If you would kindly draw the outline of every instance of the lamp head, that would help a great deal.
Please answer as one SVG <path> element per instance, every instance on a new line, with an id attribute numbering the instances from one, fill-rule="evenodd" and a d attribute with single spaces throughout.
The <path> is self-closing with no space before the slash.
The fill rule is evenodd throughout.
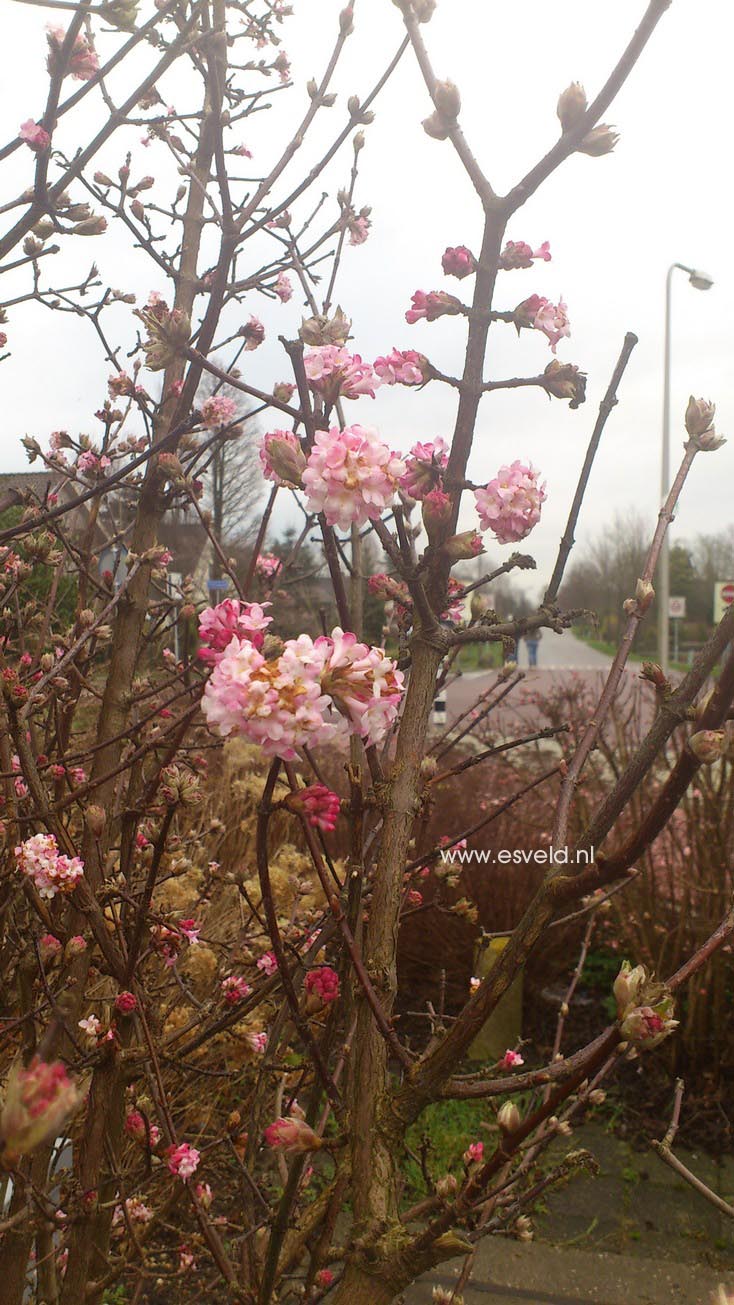
<path id="1" fill-rule="evenodd" d="M 691 285 L 698 290 L 709 290 L 714 284 L 713 278 L 706 273 L 697 269 L 693 269 L 690 273 L 689 280 Z"/>

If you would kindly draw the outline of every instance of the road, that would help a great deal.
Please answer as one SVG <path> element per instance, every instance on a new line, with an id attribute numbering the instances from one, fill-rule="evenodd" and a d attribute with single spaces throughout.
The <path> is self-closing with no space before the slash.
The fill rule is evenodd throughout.
<path id="1" fill-rule="evenodd" d="M 545 630 L 538 652 L 538 667 L 529 670 L 526 645 L 521 641 L 519 652 L 519 667 L 526 672 L 523 680 L 501 707 L 502 725 L 494 715 L 491 722 L 503 730 L 510 714 L 518 723 L 518 718 L 526 725 L 538 716 L 537 709 L 533 709 L 531 695 L 548 693 L 552 687 L 578 673 L 602 687 L 604 673 L 612 663 L 609 657 L 592 649 L 568 632 L 560 634 Z M 466 673 L 450 684 L 447 691 L 447 724 L 454 720 L 472 705 L 482 692 L 497 682 L 497 671 Z M 634 676 L 637 672 L 633 669 L 625 674 Z"/>

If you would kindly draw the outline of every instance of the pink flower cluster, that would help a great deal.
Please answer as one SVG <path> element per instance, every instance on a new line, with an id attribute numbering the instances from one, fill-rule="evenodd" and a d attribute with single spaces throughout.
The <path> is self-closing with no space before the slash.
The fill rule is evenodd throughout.
<path id="1" fill-rule="evenodd" d="M 303 485 L 308 495 L 308 511 L 324 513 L 328 524 L 346 530 L 353 524 L 363 525 L 369 520 L 377 520 L 393 500 L 399 480 L 405 469 L 403 461 L 384 444 L 375 428 L 353 425 L 340 430 L 336 426 L 327 431 L 318 431 L 303 476 Z"/>
<path id="2" fill-rule="evenodd" d="M 328 405 L 333 405 L 339 398 L 356 399 L 365 395 L 374 398 L 376 389 L 380 386 L 380 379 L 375 374 L 371 365 L 363 361 L 360 355 L 351 353 L 345 347 L 334 345 L 325 345 L 314 348 L 304 356 L 304 368 L 312 389 L 319 393 Z"/>
<path id="3" fill-rule="evenodd" d="M 273 288 L 276 295 L 283 303 L 287 302 L 291 299 L 293 292 L 293 287 L 291 281 L 285 273 L 281 272 L 278 276 Z"/>
<path id="4" fill-rule="evenodd" d="M 263 342 L 265 338 L 265 329 L 261 321 L 254 316 L 250 316 L 249 320 L 245 325 L 241 327 L 238 334 L 245 340 L 245 351 L 252 351 L 258 348 Z"/>
<path id="5" fill-rule="evenodd" d="M 268 951 L 261 956 L 257 961 L 256 966 L 266 977 L 270 977 L 278 971 L 278 963 L 274 952 Z"/>
<path id="6" fill-rule="evenodd" d="M 347 223 L 347 228 L 349 232 L 349 243 L 354 246 L 364 244 L 368 237 L 371 226 L 370 218 L 364 213 L 357 215 L 351 215 Z"/>
<path id="7" fill-rule="evenodd" d="M 48 148 L 51 142 L 51 136 L 42 126 L 32 119 L 29 119 L 21 124 L 19 131 L 19 137 L 33 151 L 38 153 L 42 152 Z"/>
<path id="8" fill-rule="evenodd" d="M 18 868 L 33 881 L 37 890 L 42 898 L 51 899 L 58 893 L 71 893 L 84 873 L 84 864 L 79 857 L 69 857 L 59 853 L 55 835 L 38 833 L 14 848 Z"/>
<path id="9" fill-rule="evenodd" d="M 329 1005 L 338 999 L 340 987 L 338 974 L 329 966 L 324 966 L 308 972 L 305 979 L 305 989 L 308 995 L 315 995 L 323 1005 Z"/>
<path id="10" fill-rule="evenodd" d="M 456 297 L 442 291 L 426 292 L 418 290 L 411 296 L 412 308 L 406 311 L 405 317 L 407 324 L 413 324 L 422 319 L 431 322 L 444 315 L 456 315 L 462 312 L 462 304 Z"/>
<path id="11" fill-rule="evenodd" d="M 376 358 L 373 366 L 376 374 L 382 383 L 391 386 L 396 384 L 411 385 L 421 384 L 429 379 L 430 373 L 426 357 L 413 350 L 400 351 L 394 348 L 389 354 Z"/>
<path id="12" fill-rule="evenodd" d="M 524 327 L 541 331 L 545 334 L 555 354 L 560 339 L 570 336 L 570 324 L 566 305 L 562 300 L 556 305 L 544 297 L 534 294 L 515 308 L 514 318 L 518 331 Z"/>
<path id="13" fill-rule="evenodd" d="M 210 430 L 215 430 L 232 422 L 236 419 L 238 410 L 236 401 L 225 395 L 215 395 L 208 398 L 202 406 L 201 412 L 203 424 Z"/>
<path id="14" fill-rule="evenodd" d="M 413 499 L 422 500 L 432 491 L 441 487 L 441 476 L 448 463 L 448 447 L 442 437 L 438 436 L 434 442 L 415 443 L 405 461 L 405 472 L 400 480 L 400 488 Z"/>
<path id="15" fill-rule="evenodd" d="M 510 270 L 530 268 L 534 260 L 551 261 L 550 245 L 547 240 L 534 252 L 531 246 L 524 241 L 516 242 L 508 240 L 500 255 L 499 266 L 502 270 Z"/>
<path id="16" fill-rule="evenodd" d="M 448 247 L 442 257 L 442 267 L 445 274 L 453 276 L 458 279 L 462 279 L 474 273 L 477 267 L 476 259 L 470 250 L 466 246 Z"/>
<path id="17" fill-rule="evenodd" d="M 76 80 L 88 81 L 100 70 L 98 57 L 90 41 L 80 31 L 75 40 L 67 61 L 66 69 Z M 63 28 L 48 26 L 47 31 L 47 39 L 49 47 L 48 68 L 52 75 L 56 70 L 60 51 L 66 37 L 66 33 Z"/>
<path id="18" fill-rule="evenodd" d="M 499 542 L 504 544 L 518 542 L 527 536 L 540 519 L 542 505 L 546 498 L 545 485 L 538 485 L 539 472 L 530 465 L 516 459 L 512 464 L 500 468 L 496 477 L 485 487 L 475 491 L 475 500 L 482 530 L 492 530 Z"/>
<path id="19" fill-rule="evenodd" d="M 264 580 L 270 580 L 277 574 L 281 566 L 281 559 L 276 555 L 269 553 L 262 553 L 258 555 L 256 562 L 256 572 L 259 577 Z"/>
<path id="20" fill-rule="evenodd" d="M 524 1063 L 524 1058 L 518 1053 L 508 1048 L 498 1063 L 498 1068 L 506 1070 L 522 1066 Z"/>
<path id="21" fill-rule="evenodd" d="M 337 731 L 335 725 L 326 719 L 330 704 L 319 683 L 320 659 L 314 657 L 312 640 L 304 634 L 297 640 L 287 640 L 283 655 L 268 662 L 248 639 L 234 639 L 217 664 L 205 687 L 202 708 L 210 728 L 225 736 L 235 733 L 243 735 L 262 748 L 264 754 L 290 760 L 295 757 L 297 748 L 306 745 L 318 746 L 333 740 Z"/>
<path id="22" fill-rule="evenodd" d="M 287 641 L 279 658 L 267 661 L 249 639 L 234 638 L 217 664 L 205 687 L 202 708 L 210 728 L 225 736 L 238 732 L 260 746 L 265 754 L 291 760 L 303 745 L 320 746 L 345 733 L 358 734 L 370 742 L 380 742 L 395 718 L 402 693 L 402 674 L 382 650 L 358 642 L 355 635 L 335 627 L 331 638 L 322 635 L 314 642 L 307 634 Z"/>
<path id="23" fill-rule="evenodd" d="M 157 1147 L 161 1136 L 159 1126 L 152 1124 L 146 1126 L 146 1120 L 140 1111 L 132 1110 L 126 1115 L 124 1126 L 126 1133 L 140 1145 L 147 1145 L 148 1140 L 151 1148 Z"/>
<path id="24" fill-rule="evenodd" d="M 291 793 L 285 801 L 290 810 L 303 812 L 309 825 L 325 832 L 331 832 L 335 829 L 340 811 L 340 796 L 322 784 L 314 784 Z"/>
<path id="25" fill-rule="evenodd" d="M 61 1061 L 45 1062 L 35 1055 L 26 1068 L 18 1060 L 11 1070 L 8 1079 L 4 1104 L 0 1118 L 0 1136 L 4 1142 L 8 1153 L 12 1156 L 30 1152 L 48 1137 L 55 1137 L 64 1122 L 80 1102 L 81 1096 Z"/>
<path id="26" fill-rule="evenodd" d="M 264 435 L 261 444 L 259 454 L 264 477 L 279 485 L 292 485 L 301 488 L 303 472 L 306 466 L 306 459 L 296 435 L 291 430 L 275 430 Z"/>
<path id="27" fill-rule="evenodd" d="M 250 995 L 251 990 L 250 986 L 242 976 L 231 975 L 223 979 L 220 986 L 225 1002 L 229 1005 L 235 1005 L 244 1000 Z"/>
<path id="28" fill-rule="evenodd" d="M 199 633 L 201 644 L 198 654 L 200 660 L 211 666 L 216 665 L 234 638 L 249 640 L 258 651 L 262 647 L 265 631 L 273 619 L 263 610 L 271 604 L 252 604 L 242 603 L 237 599 L 227 599 L 214 607 L 204 609 L 199 618 Z"/>
<path id="29" fill-rule="evenodd" d="M 301 1153 L 318 1150 L 322 1145 L 321 1140 L 300 1115 L 291 1115 L 278 1118 L 264 1129 L 264 1138 L 267 1145 L 271 1148 L 289 1154 Z"/>
<path id="30" fill-rule="evenodd" d="M 167 1164 L 169 1171 L 172 1175 L 180 1178 L 185 1182 L 193 1175 L 197 1168 L 200 1160 L 200 1151 L 186 1143 L 176 1146 L 169 1147 L 167 1153 L 168 1157 Z"/>

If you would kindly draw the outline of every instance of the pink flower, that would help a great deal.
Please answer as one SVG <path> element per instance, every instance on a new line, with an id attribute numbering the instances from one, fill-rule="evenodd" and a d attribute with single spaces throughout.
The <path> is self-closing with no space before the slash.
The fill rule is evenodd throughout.
<path id="1" fill-rule="evenodd" d="M 244 1000 L 251 994 L 251 988 L 241 976 L 230 975 L 223 979 L 220 986 L 225 1002 L 229 1005 L 235 1005 Z"/>
<path id="2" fill-rule="evenodd" d="M 134 994 L 128 991 L 123 991 L 116 997 L 114 1005 L 116 1011 L 122 1015 L 127 1016 L 131 1015 L 138 1007 L 137 999 Z"/>
<path id="3" fill-rule="evenodd" d="M 484 1144 L 481 1142 L 473 1142 L 466 1150 L 463 1157 L 467 1164 L 476 1163 L 481 1163 L 484 1155 Z"/>
<path id="4" fill-rule="evenodd" d="M 50 834 L 37 834 L 15 847 L 15 855 L 19 870 L 33 880 L 41 898 L 52 899 L 58 892 L 65 893 L 72 892 L 84 872 L 84 864 L 79 857 L 70 858 L 59 853 L 55 837 Z"/>
<path id="5" fill-rule="evenodd" d="M 268 977 L 271 977 L 278 969 L 278 964 L 274 952 L 268 951 L 259 958 L 256 964 L 258 969 Z"/>
<path id="6" fill-rule="evenodd" d="M 356 635 L 336 627 L 330 637 L 320 636 L 313 647 L 325 657 L 320 681 L 322 690 L 330 695 L 339 711 L 347 718 L 351 732 L 359 735 L 371 744 L 381 741 L 396 718 L 403 691 L 403 674 L 381 648 L 371 647 L 358 641 Z"/>
<path id="7" fill-rule="evenodd" d="M 292 485 L 300 488 L 302 484 L 302 475 L 306 465 L 306 459 L 297 436 L 290 430 L 275 430 L 264 435 L 261 443 L 259 455 L 265 478 L 279 485 Z"/>
<path id="8" fill-rule="evenodd" d="M 405 461 L 405 472 L 400 481 L 400 488 L 413 499 L 420 500 L 425 498 L 427 494 L 441 486 L 441 475 L 448 463 L 448 447 L 442 437 L 438 436 L 434 442 L 415 443 Z"/>
<path id="9" fill-rule="evenodd" d="M 285 303 L 289 301 L 293 294 L 293 287 L 291 281 L 285 273 L 281 271 L 278 276 L 273 288 L 275 293 L 281 302 Z"/>
<path id="10" fill-rule="evenodd" d="M 100 455 L 91 449 L 82 452 L 77 459 L 76 466 L 77 471 L 83 474 L 94 476 L 101 476 L 106 469 L 111 465 L 110 459 L 105 455 Z"/>
<path id="11" fill-rule="evenodd" d="M 199 659 L 209 666 L 216 665 L 234 638 L 249 640 L 258 651 L 262 647 L 266 629 L 273 619 L 263 610 L 271 604 L 243 604 L 237 599 L 227 599 L 214 607 L 204 609 L 199 618 L 199 631 L 201 646 L 198 653 Z"/>
<path id="12" fill-rule="evenodd" d="M 256 562 L 256 572 L 259 577 L 264 580 L 270 580 L 277 574 L 281 566 L 281 559 L 275 555 L 270 553 L 262 553 L 258 555 Z"/>
<path id="13" fill-rule="evenodd" d="M 66 69 L 76 80 L 88 81 L 99 71 L 99 64 L 98 57 L 92 45 L 83 34 L 79 33 L 76 38 L 67 62 Z M 57 67 L 59 54 L 67 33 L 62 28 L 49 26 L 47 30 L 47 39 L 49 47 L 49 56 L 48 61 L 49 71 L 53 74 Z"/>
<path id="14" fill-rule="evenodd" d="M 412 296 L 412 308 L 405 313 L 406 322 L 413 324 L 423 318 L 431 322 L 444 315 L 456 315 L 462 312 L 462 304 L 456 297 L 444 292 L 432 292 L 416 291 Z"/>
<path id="15" fill-rule="evenodd" d="M 512 1050 L 508 1049 L 498 1063 L 498 1068 L 505 1070 L 512 1069 L 524 1065 L 524 1058 L 518 1053 Z"/>
<path id="16" fill-rule="evenodd" d="M 258 1055 L 264 1055 L 267 1045 L 268 1037 L 266 1032 L 260 1032 L 256 1033 L 251 1033 L 247 1035 L 247 1040 L 253 1052 Z"/>
<path id="17" fill-rule="evenodd" d="M 377 520 L 394 499 L 399 478 L 404 474 L 405 464 L 382 442 L 375 428 L 353 425 L 341 430 L 334 426 L 328 431 L 318 431 L 303 476 L 303 484 L 308 496 L 307 510 L 325 514 L 328 525 L 337 525 L 346 531 L 352 524 L 363 525 L 369 520 Z"/>
<path id="18" fill-rule="evenodd" d="M 352 355 L 345 347 L 334 345 L 325 345 L 314 348 L 304 356 L 304 368 L 312 389 L 321 394 L 326 404 L 333 405 L 340 398 L 356 399 L 365 395 L 373 398 L 380 382 L 369 363 L 364 363 L 359 354 Z"/>
<path id="19" fill-rule="evenodd" d="M 538 485 L 539 472 L 530 465 L 517 460 L 510 465 L 501 467 L 496 477 L 485 487 L 475 491 L 475 500 L 482 530 L 491 529 L 499 542 L 504 544 L 518 542 L 527 536 L 540 519 L 542 505 L 546 498 L 545 485 Z"/>
<path id="20" fill-rule="evenodd" d="M 239 335 L 246 340 L 245 347 L 245 351 L 252 351 L 258 348 L 263 342 L 265 338 L 265 329 L 261 321 L 252 315 L 246 324 L 240 328 Z"/>
<path id="21" fill-rule="evenodd" d="M 196 1260 L 194 1254 L 188 1246 L 183 1245 L 179 1247 L 179 1273 L 186 1273 L 196 1269 Z"/>
<path id="22" fill-rule="evenodd" d="M 396 384 L 413 385 L 422 384 L 430 378 L 430 368 L 425 356 L 413 350 L 400 351 L 394 348 L 389 354 L 377 358 L 372 366 L 383 384 L 392 385 Z"/>
<path id="23" fill-rule="evenodd" d="M 349 243 L 354 246 L 363 244 L 367 240 L 371 226 L 370 218 L 364 213 L 358 215 L 352 214 L 348 220 L 347 224 L 347 228 L 349 232 Z"/>
<path id="24" fill-rule="evenodd" d="M 174 1176 L 179 1177 L 185 1182 L 193 1175 L 199 1165 L 200 1157 L 200 1151 L 186 1143 L 175 1146 L 167 1147 L 167 1165 L 170 1173 Z"/>
<path id="25" fill-rule="evenodd" d="M 39 948 L 42 961 L 45 963 L 53 959 L 61 953 L 62 949 L 62 945 L 58 938 L 48 932 L 39 939 Z"/>
<path id="26" fill-rule="evenodd" d="M 334 1275 L 332 1271 L 328 1269 L 320 1269 L 315 1276 L 315 1284 L 320 1288 L 324 1289 L 330 1287 L 334 1281 Z"/>
<path id="27" fill-rule="evenodd" d="M 541 330 L 546 336 L 555 354 L 559 340 L 570 335 L 570 324 L 567 312 L 567 306 L 562 300 L 556 305 L 544 297 L 535 294 L 517 306 L 514 312 L 514 319 L 518 332 L 523 328 Z"/>
<path id="28" fill-rule="evenodd" d="M 458 279 L 462 279 L 474 273 L 477 267 L 476 259 L 469 249 L 465 246 L 450 247 L 446 249 L 442 257 L 442 267 L 445 274 L 453 276 Z"/>
<path id="29" fill-rule="evenodd" d="M 193 918 L 187 918 L 178 921 L 178 929 L 181 935 L 186 938 L 190 945 L 198 944 L 201 926 L 198 926 Z"/>
<path id="30" fill-rule="evenodd" d="M 10 1156 L 28 1153 L 45 1140 L 56 1136 L 66 1120 L 80 1104 L 82 1096 L 68 1074 L 62 1061 L 47 1063 L 34 1056 L 26 1068 L 17 1060 L 10 1070 L 0 1122 L 0 1135 Z"/>
<path id="31" fill-rule="evenodd" d="M 305 1121 L 297 1116 L 292 1115 L 287 1117 L 280 1117 L 264 1129 L 264 1140 L 270 1148 L 282 1151 L 287 1154 L 303 1153 L 321 1149 L 322 1141 Z"/>
<path id="32" fill-rule="evenodd" d="M 230 423 L 236 419 L 238 411 L 237 403 L 230 397 L 223 395 L 215 395 L 208 398 L 202 406 L 201 412 L 203 424 L 210 430 L 215 430 Z"/>
<path id="33" fill-rule="evenodd" d="M 43 152 L 50 146 L 51 140 L 50 134 L 39 124 L 30 118 L 20 125 L 19 135 L 20 139 L 29 146 L 29 148 L 35 152 Z"/>
<path id="34" fill-rule="evenodd" d="M 98 1017 L 93 1014 L 78 1021 L 78 1026 L 85 1034 L 89 1039 L 96 1040 L 101 1027 L 101 1023 Z"/>
<path id="35" fill-rule="evenodd" d="M 539 249 L 533 252 L 532 247 L 523 241 L 517 242 L 508 240 L 500 256 L 499 267 L 503 270 L 525 269 L 531 267 L 534 260 L 551 261 L 550 247 L 548 241 L 543 242 Z"/>
<path id="36" fill-rule="evenodd" d="M 305 978 L 305 989 L 307 994 L 316 996 L 323 1005 L 329 1005 L 339 998 L 339 977 L 333 969 L 327 966 L 323 967 L 309 971 Z"/>
<path id="37" fill-rule="evenodd" d="M 143 1201 L 135 1197 L 126 1199 L 125 1206 L 128 1218 L 132 1221 L 144 1224 L 150 1222 L 154 1217 L 153 1212 Z M 125 1223 L 125 1215 L 122 1206 L 118 1205 L 114 1210 L 112 1222 L 113 1228 L 117 1228 Z"/>
<path id="38" fill-rule="evenodd" d="M 309 825 L 330 833 L 335 829 L 340 811 L 340 799 L 338 794 L 321 784 L 314 784 L 291 793 L 285 801 L 289 810 L 303 812 Z"/>
<path id="39" fill-rule="evenodd" d="M 408 905 L 416 907 L 422 905 L 423 901 L 423 895 L 418 889 L 412 888 L 407 891 L 406 900 Z"/>
<path id="40" fill-rule="evenodd" d="M 160 1131 L 157 1126 L 151 1125 L 147 1129 L 145 1118 L 139 1110 L 133 1110 L 127 1113 L 124 1124 L 125 1131 L 132 1139 L 140 1144 L 146 1144 L 149 1136 L 151 1148 L 155 1146 L 160 1139 Z"/>

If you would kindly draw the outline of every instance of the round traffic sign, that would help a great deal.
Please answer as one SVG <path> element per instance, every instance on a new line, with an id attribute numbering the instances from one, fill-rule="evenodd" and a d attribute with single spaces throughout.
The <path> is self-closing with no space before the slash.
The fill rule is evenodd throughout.
<path id="1" fill-rule="evenodd" d="M 723 586 L 721 590 L 721 601 L 724 606 L 730 606 L 734 601 L 734 582 Z"/>

